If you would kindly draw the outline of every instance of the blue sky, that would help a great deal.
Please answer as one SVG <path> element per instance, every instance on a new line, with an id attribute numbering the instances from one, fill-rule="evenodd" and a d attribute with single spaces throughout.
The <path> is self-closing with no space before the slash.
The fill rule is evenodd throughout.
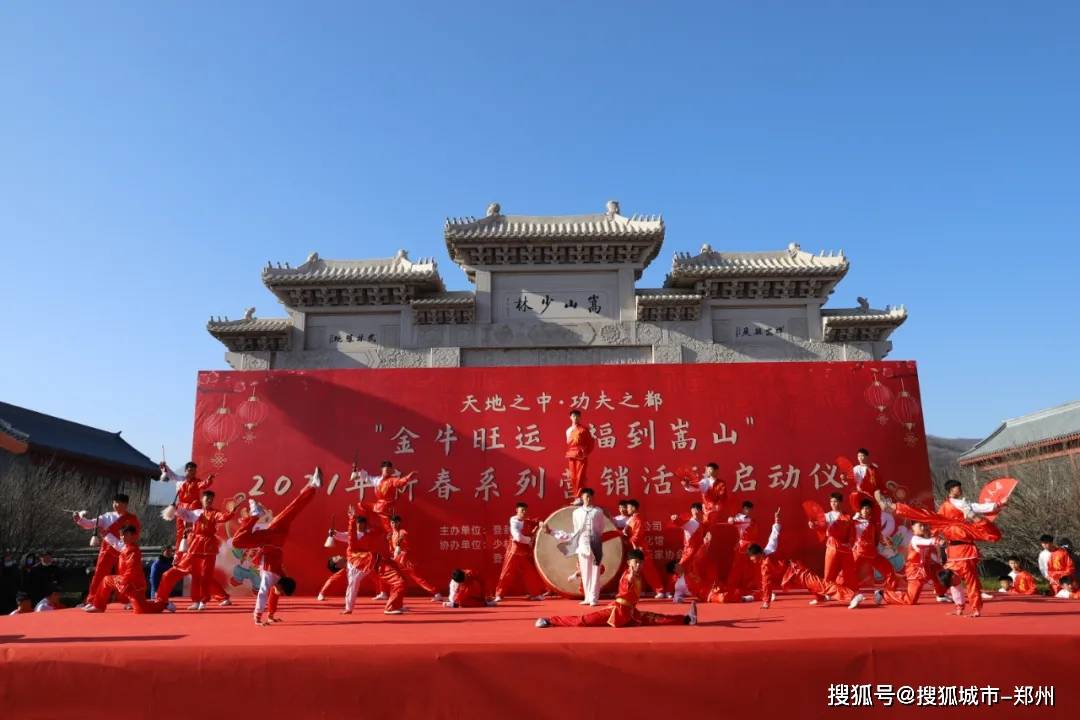
<path id="1" fill-rule="evenodd" d="M 117 431 L 154 458 L 163 442 L 177 461 L 188 456 L 196 370 L 224 367 L 223 348 L 204 331 L 210 314 L 238 316 L 251 304 L 265 317 L 282 313 L 258 275 L 266 260 L 301 262 L 312 249 L 338 259 L 391 255 L 398 247 L 437 258 L 451 287 L 467 288 L 463 273 L 446 259 L 441 230 L 445 215 L 481 214 L 491 200 L 510 213 L 593 213 L 617 197 L 625 213 L 664 213 L 669 239 L 643 283 L 659 285 L 675 250 L 694 250 L 704 243 L 731 250 L 778 249 L 795 240 L 808 250 L 844 248 L 853 266 L 830 303 L 848 307 L 862 294 L 876 306 L 905 303 L 912 317 L 894 336 L 893 359 L 918 359 L 929 432 L 974 437 L 990 432 L 1001 419 L 1080 397 L 1076 284 L 1080 211 L 1080 7 L 1074 3 L 895 3 L 892 9 L 864 3 L 380 3 L 4 3 L 0 11 L 0 275 L 7 326 L 0 399 Z"/>

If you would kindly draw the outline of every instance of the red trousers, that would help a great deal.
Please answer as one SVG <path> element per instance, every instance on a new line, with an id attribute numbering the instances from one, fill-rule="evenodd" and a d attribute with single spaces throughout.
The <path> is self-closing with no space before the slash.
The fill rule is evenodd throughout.
<path id="1" fill-rule="evenodd" d="M 99 552 L 87 596 L 87 602 L 91 602 L 101 588 L 105 578 L 115 573 L 118 567 L 119 557 L 118 553 L 102 541 L 102 546 Z"/>
<path id="2" fill-rule="evenodd" d="M 413 563 L 403 556 L 399 555 L 396 563 L 403 580 L 408 581 L 424 590 L 428 594 L 434 595 L 438 593 L 438 589 L 431 583 L 421 576 Z M 385 591 L 384 587 L 380 584 L 381 591 Z"/>
<path id="3" fill-rule="evenodd" d="M 378 565 L 375 573 L 381 591 L 388 593 L 388 598 L 384 610 L 400 610 L 404 603 L 404 597 L 405 581 L 397 564 L 383 559 Z"/>
<path id="4" fill-rule="evenodd" d="M 319 595 L 325 596 L 338 595 L 344 595 L 347 583 L 347 570 L 342 568 L 329 576 L 319 592 Z"/>
<path id="5" fill-rule="evenodd" d="M 192 579 L 191 598 L 193 602 L 206 602 L 210 599 L 211 589 L 214 583 L 213 574 L 215 563 L 215 556 L 209 555 L 186 555 L 182 561 L 165 572 L 161 580 L 156 596 L 158 600 L 167 600 L 175 584 L 185 576 L 190 574 Z M 220 590 L 220 584 L 216 585 Z"/>
<path id="6" fill-rule="evenodd" d="M 855 592 L 858 588 L 858 580 L 859 576 L 854 557 L 850 548 L 841 549 L 831 546 L 826 547 L 823 579 L 828 582 L 842 583 Z"/>
<path id="7" fill-rule="evenodd" d="M 671 615 L 640 611 L 635 608 L 616 604 L 604 609 L 577 616 L 554 616 L 548 619 L 551 626 L 570 627 L 600 627 L 605 626 L 622 627 L 672 625 L 682 625 L 687 623 L 687 615 Z"/>
<path id="8" fill-rule="evenodd" d="M 567 459 L 571 490 L 572 497 L 576 497 L 581 489 L 586 486 L 587 459 L 568 459 Z"/>
<path id="9" fill-rule="evenodd" d="M 145 598 L 146 587 L 135 587 L 125 581 L 122 575 L 111 575 L 105 577 L 99 587 L 97 593 L 91 600 L 91 604 L 100 611 L 104 611 L 108 603 L 111 594 L 115 590 L 120 600 L 131 604 L 136 614 L 147 614 L 160 613 L 164 611 L 167 601 L 158 600 L 150 601 Z"/>
<path id="10" fill-rule="evenodd" d="M 736 549 L 729 572 L 725 589 L 727 595 L 732 596 L 731 602 L 739 602 L 738 596 L 760 593 L 760 570 L 749 558 L 745 548 L 736 545 Z"/>
<path id="11" fill-rule="evenodd" d="M 526 595 L 533 596 L 540 595 L 545 592 L 546 587 L 539 574 L 532 556 L 523 551 L 519 551 L 515 549 L 506 554 L 495 592 L 496 597 L 503 597 L 518 584 L 524 585 Z"/>
<path id="12" fill-rule="evenodd" d="M 644 559 L 641 564 L 641 574 L 646 584 L 656 592 L 663 592 L 665 583 L 656 567 L 651 551 L 646 547 L 640 547 L 634 546 L 634 548 L 644 553 Z"/>
<path id="13" fill-rule="evenodd" d="M 978 559 L 970 560 L 951 560 L 946 564 L 945 568 L 952 571 L 956 579 L 963 583 L 965 587 L 966 603 L 971 612 L 980 612 L 983 605 L 981 584 L 978 573 Z"/>
<path id="14" fill-rule="evenodd" d="M 837 581 L 856 591 L 861 586 L 863 575 L 869 573 L 871 586 L 874 584 L 873 571 L 883 576 L 886 585 L 895 574 L 895 570 L 889 561 L 879 554 L 855 556 L 854 563 L 856 572 L 853 581 L 842 575 Z"/>

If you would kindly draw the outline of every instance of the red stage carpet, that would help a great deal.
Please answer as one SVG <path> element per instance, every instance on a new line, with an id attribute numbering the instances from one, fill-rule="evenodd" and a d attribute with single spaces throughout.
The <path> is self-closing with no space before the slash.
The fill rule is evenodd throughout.
<path id="1" fill-rule="evenodd" d="M 580 612 L 574 601 L 509 602 L 497 609 L 450 610 L 415 598 L 407 616 L 383 616 L 381 606 L 367 599 L 352 616 L 339 616 L 340 603 L 298 598 L 283 603 L 284 624 L 259 629 L 250 622 L 250 602 L 197 614 L 135 616 L 114 605 L 102 616 L 74 610 L 0 618 L 0 707 L 4 718 L 215 718 L 219 717 L 368 718 L 656 718 L 952 717 L 1063 717 L 1077 708 L 1076 670 L 1080 649 L 1080 603 L 1042 598 L 1017 598 L 987 602 L 986 616 L 976 620 L 946 616 L 949 606 L 932 603 L 909 608 L 868 606 L 851 612 L 842 606 L 808 607 L 806 594 L 785 595 L 767 612 L 752 604 L 703 607 L 698 627 L 535 629 L 537 615 Z M 1012 697 L 1015 685 L 1054 686 L 1054 707 L 1014 707 L 1014 700 L 958 708 L 883 706 L 875 696 L 873 708 L 828 707 L 830 684 L 990 687 Z M 681 606 L 651 600 L 644 608 L 671 613 Z"/>

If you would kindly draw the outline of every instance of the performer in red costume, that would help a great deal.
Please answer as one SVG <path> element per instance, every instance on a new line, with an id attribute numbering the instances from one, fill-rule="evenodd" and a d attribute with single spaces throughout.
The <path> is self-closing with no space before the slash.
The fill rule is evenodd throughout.
<path id="1" fill-rule="evenodd" d="M 710 527 L 705 520 L 705 513 L 703 503 L 691 503 L 689 519 L 679 524 L 681 519 L 676 515 L 672 515 L 672 521 L 683 533 L 683 544 L 679 560 L 673 563 L 671 584 L 671 595 L 674 602 L 682 602 L 689 596 L 705 599 L 715 573 L 711 572 L 707 549 L 706 538 L 710 537 Z"/>
<path id="2" fill-rule="evenodd" d="M 852 477 L 848 478 L 846 472 L 841 472 L 840 479 L 843 483 L 850 479 L 853 483 L 853 495 L 858 495 L 858 503 L 865 499 L 870 499 L 880 503 L 882 484 L 877 466 L 869 464 L 869 450 L 860 447 L 856 455 L 856 462 L 852 467 L 851 473 Z"/>
<path id="3" fill-rule="evenodd" d="M 1075 576 L 1076 569 L 1075 562 L 1070 552 L 1068 541 L 1061 539 L 1057 544 L 1050 543 L 1050 554 L 1048 559 L 1046 576 L 1051 584 L 1052 593 L 1056 595 L 1061 588 L 1063 578 Z"/>
<path id="4" fill-rule="evenodd" d="M 83 529 L 94 530 L 100 536 L 111 534 L 118 537 L 122 527 L 131 526 L 135 528 L 137 542 L 141 530 L 141 525 L 138 518 L 128 511 L 129 496 L 120 492 L 113 497 L 112 510 L 92 519 L 87 517 L 84 510 L 73 515 L 73 521 Z M 100 546 L 98 555 L 87 597 L 87 606 L 91 605 L 89 598 L 95 598 L 105 578 L 115 573 L 119 562 L 119 552 L 108 543 L 102 542 Z"/>
<path id="5" fill-rule="evenodd" d="M 627 568 L 620 579 L 618 592 L 612 604 L 607 608 L 578 616 L 554 616 L 547 618 L 539 618 L 536 622 L 537 628 L 545 628 L 550 626 L 573 627 L 622 627 L 668 625 L 697 625 L 697 603 L 691 602 L 687 615 L 668 615 L 637 610 L 642 585 L 641 572 L 644 555 L 640 550 L 630 549 L 627 558 Z"/>
<path id="6" fill-rule="evenodd" d="M 96 592 L 84 607 L 86 612 L 105 612 L 111 593 L 115 591 L 121 601 L 131 605 L 136 614 L 145 614 L 175 611 L 175 607 L 171 602 L 160 600 L 150 601 L 146 600 L 146 579 L 143 569 L 141 552 L 138 544 L 139 532 L 135 526 L 127 525 L 119 530 L 120 537 L 113 531 L 105 533 L 103 541 L 118 554 L 118 573 L 103 578 Z"/>
<path id="7" fill-rule="evenodd" d="M 945 545 L 945 539 L 932 537 L 930 527 L 924 522 L 916 520 L 912 524 L 912 535 L 903 569 L 903 574 L 907 582 L 905 590 L 898 590 L 891 583 L 887 582 L 885 593 L 886 599 L 891 603 L 909 605 L 917 604 L 923 588 L 928 581 L 932 583 L 939 598 L 945 596 L 946 590 L 938 577 L 942 568 L 933 558 L 939 547 Z M 892 574 L 885 576 L 887 581 L 892 578 Z"/>
<path id="8" fill-rule="evenodd" d="M 451 608 L 495 607 L 495 601 L 487 598 L 484 584 L 479 575 L 470 569 L 453 569 L 449 585 L 448 599 L 443 606 Z"/>
<path id="9" fill-rule="evenodd" d="M 391 529 L 390 519 L 394 512 L 393 506 L 399 491 L 407 487 L 416 477 L 416 472 L 410 472 L 404 475 L 396 475 L 393 463 L 387 459 L 380 463 L 380 474 L 372 475 L 362 470 L 353 469 L 351 479 L 359 487 L 369 487 L 373 489 L 374 499 L 369 508 L 364 507 L 363 503 L 358 504 L 357 511 L 361 513 L 369 513 L 376 516 L 385 532 L 389 533 Z"/>
<path id="10" fill-rule="evenodd" d="M 830 584 L 836 582 L 842 577 L 845 584 L 855 593 L 858 589 L 858 575 L 853 553 L 853 545 L 855 540 L 854 519 L 843 510 L 843 496 L 835 491 L 829 496 L 830 510 L 825 513 L 823 529 L 812 521 L 808 524 L 811 529 L 824 530 L 826 538 L 823 579 Z M 815 605 L 826 599 L 820 595 L 810 602 Z"/>
<path id="11" fill-rule="evenodd" d="M 881 575 L 885 586 L 890 587 L 895 585 L 895 570 L 888 560 L 879 554 L 878 547 L 882 542 L 880 515 L 874 511 L 876 504 L 873 500 L 862 499 L 859 510 L 854 519 L 854 529 L 855 541 L 853 547 L 853 552 L 856 574 L 852 580 L 841 576 L 840 582 L 854 589 L 860 588 L 864 572 L 870 571 L 872 585 L 874 571 Z"/>
<path id="12" fill-rule="evenodd" d="M 256 549 L 252 562 L 260 571 L 260 583 L 254 609 L 254 623 L 261 626 L 278 621 L 275 615 L 278 593 L 274 591 L 281 584 L 280 591 L 289 596 L 295 588 L 295 581 L 286 576 L 283 566 L 283 548 L 293 521 L 302 510 L 315 498 L 317 490 L 321 485 L 321 470 L 317 467 L 309 482 L 291 502 L 266 525 L 259 524 L 260 518 L 265 514 L 264 510 L 254 498 L 249 499 L 249 517 L 243 521 L 232 539 L 234 549 Z M 267 619 L 263 621 L 263 614 L 268 611 Z"/>
<path id="13" fill-rule="evenodd" d="M 566 431 L 567 449 L 565 455 L 568 462 L 568 470 L 571 486 L 570 491 L 574 497 L 580 497 L 580 490 L 587 486 L 587 458 L 594 448 L 594 441 L 588 428 L 581 424 L 581 412 L 575 409 L 570 412 L 570 425 Z"/>
<path id="14" fill-rule="evenodd" d="M 946 499 L 939 507 L 938 514 L 947 519 L 975 521 L 982 515 L 998 512 L 1005 505 L 993 502 L 985 503 L 973 503 L 964 498 L 961 482 L 953 480 L 945 482 Z"/>
<path id="15" fill-rule="evenodd" d="M 750 562 L 747 550 L 757 542 L 758 528 L 752 516 L 754 504 L 750 501 L 743 501 L 741 512 L 728 518 L 728 523 L 736 527 L 737 539 L 725 589 L 722 594 L 712 593 L 721 602 L 739 602 L 752 600 L 760 590 L 760 576 Z"/>
<path id="16" fill-rule="evenodd" d="M 343 595 L 347 586 L 347 565 L 343 556 L 334 556 L 328 560 L 327 566 L 331 574 L 324 583 L 317 596 L 317 600 L 321 602 L 325 600 L 327 596 L 334 595 Z"/>
<path id="17" fill-rule="evenodd" d="M 1010 589 L 1011 594 L 1028 595 L 1032 595 L 1036 594 L 1037 588 L 1036 582 L 1032 574 L 1022 569 L 1021 559 L 1016 556 L 1012 556 L 1007 559 L 1010 570 L 1008 575 L 1012 582 Z"/>
<path id="18" fill-rule="evenodd" d="M 664 590 L 664 582 L 657 569 L 648 547 L 645 521 L 640 513 L 640 502 L 635 499 L 629 499 L 627 503 L 629 518 L 624 531 L 632 549 L 639 550 L 643 556 L 641 564 L 641 575 L 646 584 L 653 590 L 657 599 L 663 599 L 668 597 Z"/>
<path id="19" fill-rule="evenodd" d="M 709 462 L 706 466 L 703 476 L 698 482 L 692 483 L 684 477 L 682 482 L 684 489 L 688 491 L 697 491 L 701 493 L 705 520 L 709 523 L 720 522 L 723 506 L 727 497 L 726 484 L 718 478 L 719 466 L 714 462 Z"/>
<path id="20" fill-rule="evenodd" d="M 384 614 L 394 615 L 403 613 L 403 602 L 405 582 L 395 563 L 383 556 L 388 546 L 388 541 L 380 529 L 369 524 L 366 517 L 357 514 L 354 505 L 348 508 L 349 520 L 348 530 L 343 533 L 335 533 L 335 539 L 346 542 L 348 546 L 348 585 L 346 590 L 344 614 L 352 614 L 360 582 L 368 575 L 378 575 L 380 586 L 388 591 L 388 598 L 384 610 Z"/>
<path id="21" fill-rule="evenodd" d="M 402 518 L 398 515 L 393 515 L 390 519 L 391 531 L 388 537 L 391 556 L 403 578 L 411 582 L 433 596 L 431 602 L 439 602 L 443 599 L 437 588 L 420 575 L 410 553 L 410 543 L 407 532 L 402 526 Z"/>
<path id="22" fill-rule="evenodd" d="M 519 584 L 524 586 L 528 600 L 543 600 L 545 595 L 545 586 L 536 567 L 533 551 L 535 537 L 539 528 L 539 521 L 526 517 L 528 507 L 526 503 L 520 502 L 515 505 L 515 513 L 509 520 L 510 539 L 504 548 L 505 554 L 502 568 L 495 592 L 495 602 L 500 602 L 514 585 Z"/>
<path id="23" fill-rule="evenodd" d="M 971 617 L 980 617 L 983 598 L 978 571 L 978 565 L 981 557 L 975 542 L 997 542 L 1002 535 L 996 525 L 984 519 L 969 520 L 944 517 L 940 514 L 916 508 L 896 502 L 894 512 L 896 517 L 924 523 L 947 540 L 947 561 L 940 581 L 949 588 L 957 607 L 956 614 L 962 616 L 965 605 L 969 607 Z M 959 591 L 961 584 L 966 589 L 963 595 Z"/>
<path id="24" fill-rule="evenodd" d="M 176 514 L 192 527 L 187 551 L 179 559 L 163 576 L 157 594 L 157 600 L 167 600 L 175 584 L 186 575 L 192 575 L 192 605 L 187 609 L 195 611 L 202 611 L 210 598 L 210 585 L 220 544 L 217 534 L 218 525 L 233 519 L 239 509 L 238 505 L 228 512 L 212 508 L 216 493 L 207 489 L 201 495 L 201 507 L 197 509 L 176 508 Z"/>
<path id="25" fill-rule="evenodd" d="M 184 476 L 177 475 L 164 461 L 159 464 L 162 472 L 161 479 L 176 482 L 176 496 L 175 507 L 196 511 L 201 505 L 201 494 L 212 486 L 214 475 L 212 474 L 201 480 L 197 477 L 197 465 L 193 462 L 186 463 L 184 467 Z M 187 531 L 187 526 L 183 519 L 177 515 L 173 507 L 169 506 L 163 514 L 168 513 L 168 518 L 172 518 L 176 525 L 176 529 L 174 565 L 182 560 L 185 551 L 181 549 L 183 539 Z M 209 598 L 223 606 L 231 605 L 231 600 L 219 581 L 212 574 L 208 584 Z"/>

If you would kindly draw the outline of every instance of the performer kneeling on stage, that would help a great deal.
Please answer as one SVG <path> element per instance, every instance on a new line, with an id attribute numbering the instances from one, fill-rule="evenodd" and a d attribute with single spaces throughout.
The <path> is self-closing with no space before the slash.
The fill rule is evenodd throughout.
<path id="1" fill-rule="evenodd" d="M 673 615 L 639 611 L 637 607 L 642 587 L 641 568 L 645 553 L 636 549 L 631 549 L 627 555 L 627 568 L 620 579 L 619 589 L 614 601 L 608 608 L 592 612 L 579 616 L 553 616 L 549 618 L 539 618 L 536 622 L 536 627 L 543 628 L 551 626 L 574 627 L 599 627 L 603 626 L 620 627 L 663 625 L 697 625 L 697 602 L 691 602 L 687 615 Z"/>
<path id="2" fill-rule="evenodd" d="M 131 605 L 136 614 L 159 613 L 164 611 L 173 612 L 176 606 L 166 600 L 147 601 L 146 596 L 146 581 L 143 569 L 141 552 L 138 543 L 138 531 L 133 525 L 123 527 L 120 531 L 123 540 L 110 532 L 104 536 L 104 541 L 119 554 L 119 574 L 104 577 L 95 592 L 83 609 L 87 612 L 105 612 L 111 593 L 115 590 L 121 600 Z"/>
<path id="3" fill-rule="evenodd" d="M 443 603 L 445 607 L 452 608 L 487 607 L 495 606 L 496 602 L 487 598 L 483 582 L 479 575 L 470 569 L 456 569 L 452 571 L 449 586 L 448 600 Z"/>

